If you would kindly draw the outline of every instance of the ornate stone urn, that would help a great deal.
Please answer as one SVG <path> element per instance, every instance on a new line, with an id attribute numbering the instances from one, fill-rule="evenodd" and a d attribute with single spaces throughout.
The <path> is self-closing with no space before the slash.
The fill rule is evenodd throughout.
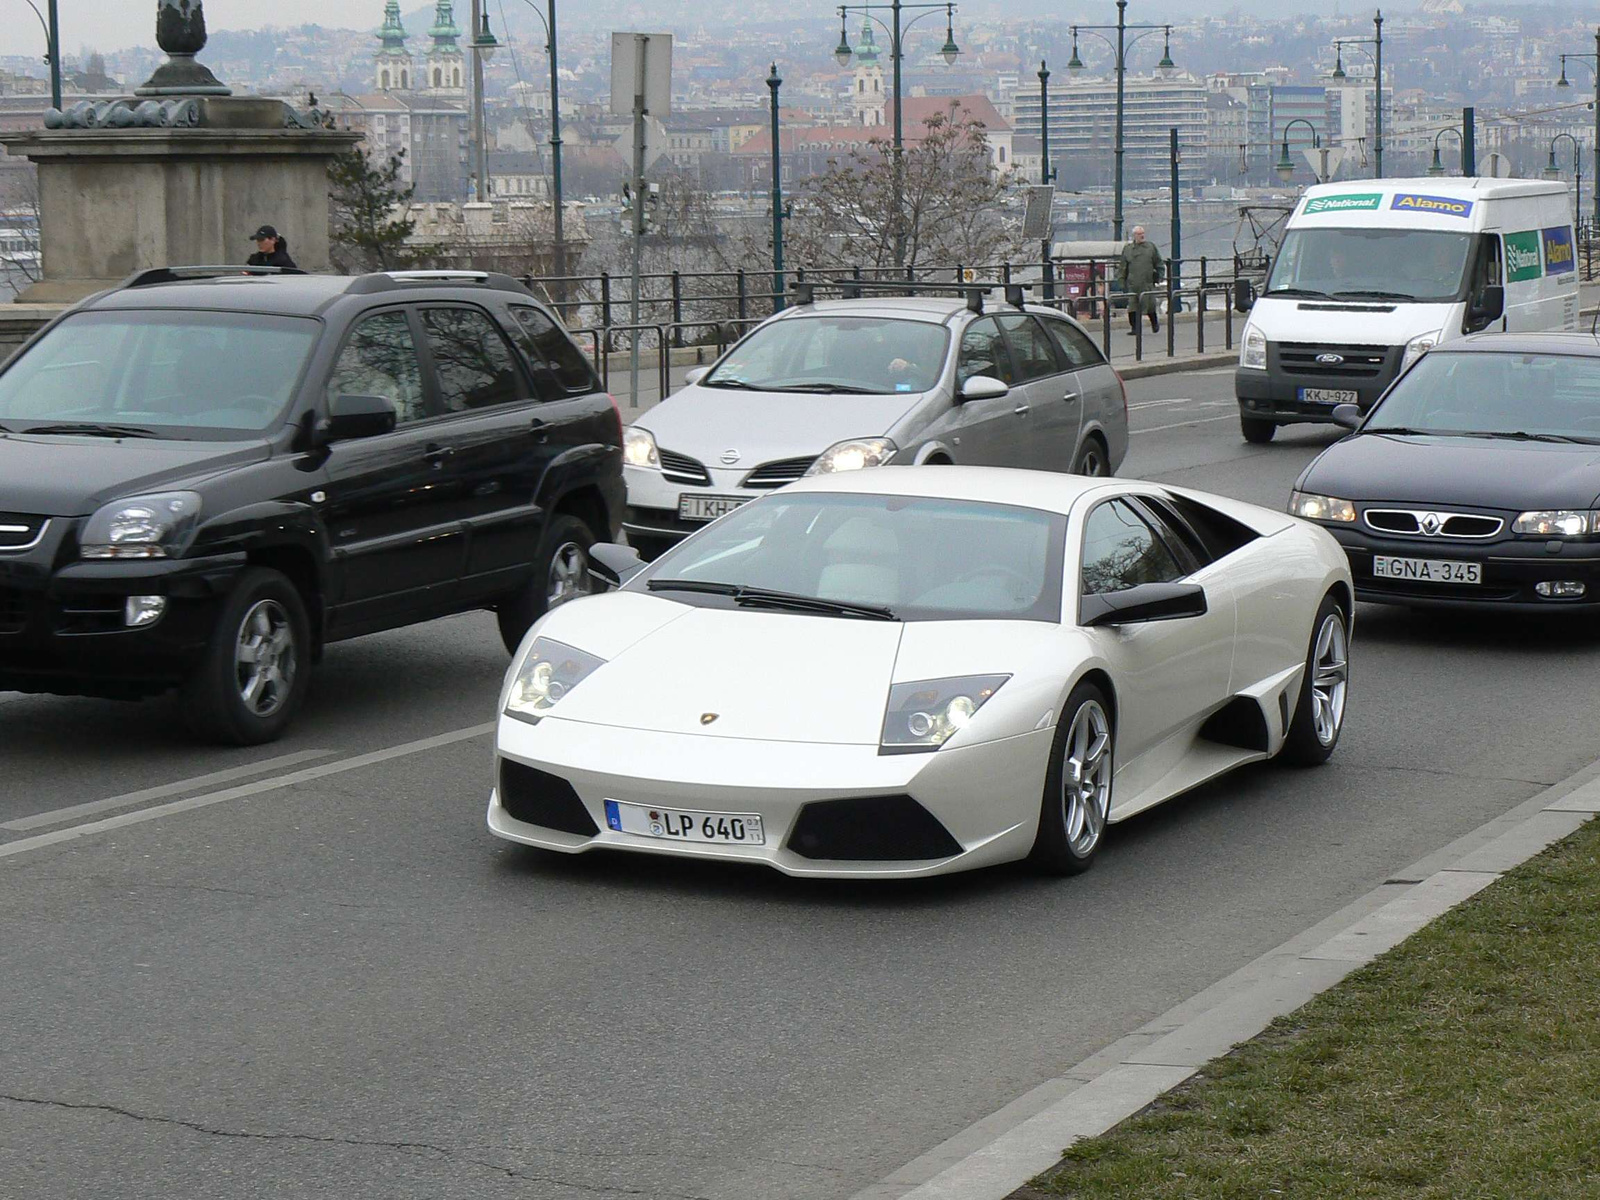
<path id="1" fill-rule="evenodd" d="M 196 56 L 206 43 L 207 37 L 201 0 L 157 0 L 157 43 L 170 56 L 134 94 L 143 97 L 172 96 L 229 96 L 232 90 L 220 82 L 209 69 L 196 61 Z"/>

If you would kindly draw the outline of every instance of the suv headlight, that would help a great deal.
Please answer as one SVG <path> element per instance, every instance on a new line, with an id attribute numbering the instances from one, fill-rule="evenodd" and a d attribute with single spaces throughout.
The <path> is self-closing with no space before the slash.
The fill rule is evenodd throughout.
<path id="1" fill-rule="evenodd" d="M 1242 343 L 1239 364 L 1241 368 L 1258 369 L 1265 370 L 1267 365 L 1267 338 L 1258 328 L 1251 326 L 1246 329 Z"/>
<path id="2" fill-rule="evenodd" d="M 535 724 L 566 695 L 605 661 L 591 654 L 551 639 L 536 637 L 509 680 L 503 708 L 507 715 Z"/>
<path id="3" fill-rule="evenodd" d="M 936 679 L 896 684 L 891 687 L 880 742 L 880 755 L 935 751 L 969 722 L 977 711 L 1011 676 L 999 674 Z"/>
<path id="4" fill-rule="evenodd" d="M 167 558 L 180 556 L 193 538 L 201 511 L 201 496 L 195 492 L 179 491 L 130 497 L 107 504 L 94 513 L 85 524 L 80 540 L 80 557 L 91 559 Z"/>
<path id="5" fill-rule="evenodd" d="M 661 465 L 656 441 L 649 431 L 629 425 L 624 431 L 624 461 L 626 465 L 646 468 L 659 469 Z"/>
<path id="6" fill-rule="evenodd" d="M 1356 508 L 1350 500 L 1323 495 L 1292 491 L 1289 510 L 1292 515 L 1309 520 L 1348 523 L 1356 521 Z"/>
<path id="7" fill-rule="evenodd" d="M 1406 343 L 1400 369 L 1402 373 L 1407 369 L 1424 354 L 1436 346 L 1440 339 L 1440 332 L 1436 331 L 1430 333 L 1422 334 L 1412 338 Z"/>
<path id="8" fill-rule="evenodd" d="M 882 465 L 888 462 L 897 451 L 897 446 L 888 438 L 864 438 L 846 440 L 833 445 L 823 452 L 805 473 L 807 476 L 848 471 Z"/>
<path id="9" fill-rule="evenodd" d="M 1539 510 L 1521 513 L 1515 520 L 1512 527 L 1514 533 L 1552 537 L 1580 537 L 1600 534 L 1600 510 Z"/>

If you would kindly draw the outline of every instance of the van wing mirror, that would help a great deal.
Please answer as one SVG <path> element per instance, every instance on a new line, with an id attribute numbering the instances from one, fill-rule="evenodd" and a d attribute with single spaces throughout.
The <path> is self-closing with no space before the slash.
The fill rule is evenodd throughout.
<path id="1" fill-rule="evenodd" d="M 970 401 L 999 398 L 1009 394 L 1010 386 L 995 377 L 984 375 L 974 375 L 965 380 L 959 390 L 958 397 L 960 401 Z"/>
<path id="2" fill-rule="evenodd" d="M 1160 582 L 1143 584 L 1115 592 L 1086 595 L 1081 599 L 1079 624 L 1083 627 L 1113 626 L 1197 617 L 1207 614 L 1208 604 L 1203 587 L 1199 584 L 1176 582 Z"/>
<path id="3" fill-rule="evenodd" d="M 352 394 L 339 394 L 330 403 L 328 417 L 323 430 L 325 439 L 330 442 L 369 437 L 391 432 L 398 424 L 398 410 L 393 400 L 383 396 Z"/>
<path id="4" fill-rule="evenodd" d="M 1253 282 L 1249 279 L 1240 277 L 1235 279 L 1233 290 L 1233 306 L 1236 311 L 1242 313 L 1249 312 L 1258 296 Z"/>
<path id="5" fill-rule="evenodd" d="M 1505 294 L 1503 284 L 1489 284 L 1484 287 L 1469 307 L 1467 321 L 1470 331 L 1474 332 L 1485 328 L 1502 317 L 1505 310 Z"/>
<path id="6" fill-rule="evenodd" d="M 589 549 L 589 574 L 610 588 L 620 587 L 644 569 L 646 565 L 635 548 L 615 543 L 597 543 Z"/>

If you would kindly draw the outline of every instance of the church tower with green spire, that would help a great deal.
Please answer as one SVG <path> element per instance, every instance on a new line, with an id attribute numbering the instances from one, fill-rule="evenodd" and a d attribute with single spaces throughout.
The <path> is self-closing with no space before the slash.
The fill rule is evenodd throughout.
<path id="1" fill-rule="evenodd" d="M 856 65 L 851 85 L 850 102 L 854 117 L 853 123 L 868 127 L 881 126 L 885 123 L 886 96 L 883 67 L 879 60 L 871 19 L 867 17 L 863 21 L 860 44 L 855 48 Z"/>
<path id="2" fill-rule="evenodd" d="M 454 23 L 452 0 L 437 0 L 434 23 L 427 32 L 433 43 L 427 54 L 424 85 L 427 91 L 453 98 L 464 97 L 466 88 L 464 53 L 458 43 L 463 31 Z"/>
<path id="3" fill-rule="evenodd" d="M 375 63 L 374 80 L 378 89 L 384 93 L 393 90 L 408 91 L 412 88 L 414 68 L 413 58 L 406 45 L 407 35 L 401 20 L 399 0 L 387 0 L 383 23 L 376 35 L 381 45 L 374 55 Z"/>

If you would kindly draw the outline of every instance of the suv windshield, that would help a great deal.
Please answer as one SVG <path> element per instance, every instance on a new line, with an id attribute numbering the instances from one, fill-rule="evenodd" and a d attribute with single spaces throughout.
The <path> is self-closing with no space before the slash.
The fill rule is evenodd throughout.
<path id="1" fill-rule="evenodd" d="M 679 602 L 727 607 L 739 598 L 711 590 L 707 584 L 780 593 L 791 607 L 804 598 L 839 605 L 869 606 L 905 621 L 968 619 L 1059 620 L 1063 569 L 1065 518 L 1051 512 L 991 503 L 905 496 L 812 493 L 774 496 L 743 506 L 664 555 L 630 584 Z"/>
<path id="2" fill-rule="evenodd" d="M 1589 441 L 1600 440 L 1600 359 L 1594 356 L 1487 352 L 1457 353 L 1434 350 L 1424 356 L 1401 378 L 1373 413 L 1362 431 L 1373 433 L 1402 429 L 1422 433 L 1451 433 L 1512 438 L 1528 436 Z"/>
<path id="3" fill-rule="evenodd" d="M 1472 234 L 1424 230 L 1365 228 L 1302 228 L 1288 232 L 1264 294 L 1290 289 L 1324 294 L 1333 299 L 1386 299 L 1405 301 L 1447 302 L 1459 299 L 1463 293 Z"/>
<path id="4" fill-rule="evenodd" d="M 173 437 L 222 438 L 262 432 L 279 422 L 321 325 L 313 319 L 257 314 L 150 310 L 130 312 L 84 312 L 67 317 L 13 362 L 0 378 L 0 422 L 16 432 L 27 432 L 30 423 L 43 426 L 109 426 Z"/>
<path id="5" fill-rule="evenodd" d="M 747 390 L 835 393 L 921 393 L 933 388 L 944 366 L 949 337 L 944 326 L 928 322 L 877 317 L 818 315 L 777 320 L 759 328 L 737 346 L 701 382 L 701 386 Z"/>

